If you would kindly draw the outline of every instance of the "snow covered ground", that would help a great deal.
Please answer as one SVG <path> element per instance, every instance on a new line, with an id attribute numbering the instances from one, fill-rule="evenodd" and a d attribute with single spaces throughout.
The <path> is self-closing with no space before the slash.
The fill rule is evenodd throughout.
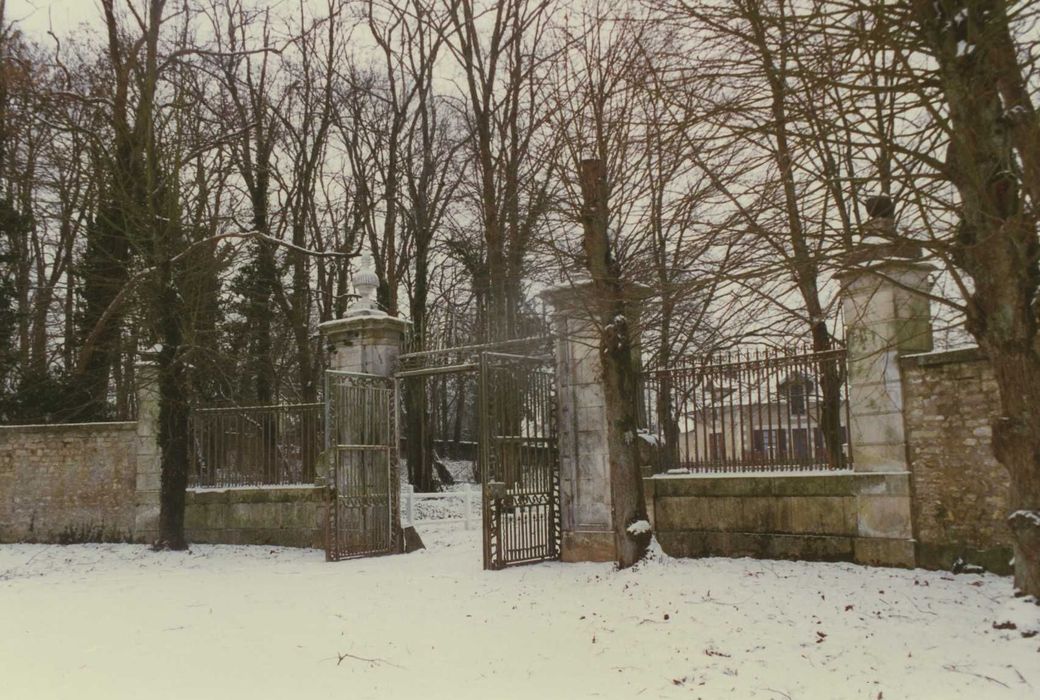
<path id="1" fill-rule="evenodd" d="M 189 553 L 156 553 L 131 545 L 0 546 L 0 697 L 11 700 L 60 698 L 93 699 L 432 698 L 473 699 L 676 698 L 1040 698 L 1040 638 L 992 628 L 1010 594 L 1009 578 L 863 568 L 852 565 L 716 559 L 672 560 L 662 556 L 620 574 L 607 565 L 544 564 L 496 572 L 480 571 L 479 531 L 424 532 L 429 550 L 408 555 L 327 564 L 318 550 L 198 545 Z"/>

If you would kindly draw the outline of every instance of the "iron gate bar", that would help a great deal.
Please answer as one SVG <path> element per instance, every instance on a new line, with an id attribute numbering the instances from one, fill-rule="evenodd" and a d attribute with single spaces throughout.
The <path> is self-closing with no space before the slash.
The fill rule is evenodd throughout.
<path id="1" fill-rule="evenodd" d="M 529 362 L 533 364 L 542 364 L 551 362 L 553 359 L 553 355 L 523 355 L 496 352 L 492 353 L 486 353 L 499 359 L 503 359 L 526 362 Z"/>
<path id="2" fill-rule="evenodd" d="M 231 413 L 239 411 L 269 409 L 282 409 L 286 410 L 306 408 L 316 408 L 322 404 L 315 402 L 313 403 L 303 403 L 285 404 L 230 406 L 210 407 L 197 407 L 193 410 L 198 413 L 212 414 L 221 413 Z"/>
<path id="3" fill-rule="evenodd" d="M 394 374 L 395 378 L 405 378 L 446 374 L 464 373 L 475 372 L 479 369 L 479 363 L 456 364 L 458 365 L 436 366 L 427 368 L 399 371 Z"/>
<path id="4" fill-rule="evenodd" d="M 189 486 L 220 487 L 254 485 L 282 485 L 308 483 L 313 480 L 314 466 L 324 441 L 320 403 L 204 407 L 193 407 L 189 416 Z"/>
<path id="5" fill-rule="evenodd" d="M 406 361 L 447 354 L 458 353 L 471 353 L 478 356 L 484 352 L 492 352 L 499 348 L 505 348 L 519 345 L 519 346 L 542 343 L 547 344 L 552 342 L 552 336 L 530 336 L 530 337 L 479 344 L 405 353 L 398 356 L 398 361 Z"/>
<path id="6" fill-rule="evenodd" d="M 388 449 L 386 445 L 356 444 L 339 444 L 339 443 L 334 446 L 340 449 L 363 450 L 381 450 Z"/>

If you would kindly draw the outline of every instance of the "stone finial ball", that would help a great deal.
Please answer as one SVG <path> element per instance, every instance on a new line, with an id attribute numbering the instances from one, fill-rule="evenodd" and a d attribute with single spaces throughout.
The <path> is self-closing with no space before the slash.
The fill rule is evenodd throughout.
<path id="1" fill-rule="evenodd" d="M 894 203 L 890 197 L 881 195 L 866 197 L 865 204 L 867 213 L 872 218 L 894 218 L 895 207 Z"/>

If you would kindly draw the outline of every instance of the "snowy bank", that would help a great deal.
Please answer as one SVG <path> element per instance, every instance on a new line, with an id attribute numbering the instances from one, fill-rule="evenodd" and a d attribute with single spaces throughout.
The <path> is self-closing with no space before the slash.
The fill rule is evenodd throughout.
<path id="1" fill-rule="evenodd" d="M 655 549 L 653 559 L 623 573 L 601 564 L 550 564 L 482 572 L 478 532 L 423 532 L 429 549 L 415 554 L 326 564 L 319 550 L 200 545 L 188 553 L 156 553 L 133 545 L 0 546 L 0 664 L 4 670 L 3 697 L 103 699 L 347 697 L 509 700 L 513 698 L 1035 698 L 1040 685 L 1040 640 L 1023 638 L 1017 630 L 994 628 L 1012 594 L 1010 580 L 996 576 L 865 568 L 856 565 L 720 559 L 674 560 Z"/>

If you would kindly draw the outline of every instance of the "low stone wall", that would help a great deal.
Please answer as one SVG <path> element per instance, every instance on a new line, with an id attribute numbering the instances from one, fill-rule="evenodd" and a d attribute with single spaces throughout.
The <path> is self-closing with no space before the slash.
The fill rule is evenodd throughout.
<path id="1" fill-rule="evenodd" d="M 873 494 L 905 492 L 905 478 L 899 474 L 845 472 L 836 474 L 688 476 L 657 475 L 644 481 L 648 498 L 652 498 L 655 535 L 666 554 L 679 557 L 724 556 L 872 563 L 878 540 L 868 532 L 873 510 L 863 507 L 865 499 L 874 498 Z"/>
<path id="2" fill-rule="evenodd" d="M 658 476 L 645 480 L 648 493 L 653 493 L 655 534 L 663 550 L 672 556 L 685 557 L 720 556 L 826 560 L 851 560 L 854 554 L 853 539 L 856 534 L 856 498 L 851 474 L 816 476 Z"/>
<path id="3" fill-rule="evenodd" d="M 134 535 L 139 441 L 136 422 L 16 426 L 0 426 L 0 542 L 62 542 L 131 540 Z"/>
<path id="4" fill-rule="evenodd" d="M 320 548 L 324 546 L 324 487 L 310 486 L 292 487 L 241 487 L 221 489 L 189 489 L 187 493 L 185 520 L 187 538 L 193 543 L 248 544 Z"/>
<path id="5" fill-rule="evenodd" d="M 947 569 L 958 559 L 983 566 L 994 572 L 1010 573 L 1011 536 L 1007 526 L 1009 477 L 1006 471 L 994 458 L 991 447 L 991 421 L 999 412 L 998 391 L 991 366 L 975 347 L 961 350 L 906 356 L 900 360 L 903 379 L 904 410 L 913 493 L 912 511 L 917 563 L 922 567 Z"/>

